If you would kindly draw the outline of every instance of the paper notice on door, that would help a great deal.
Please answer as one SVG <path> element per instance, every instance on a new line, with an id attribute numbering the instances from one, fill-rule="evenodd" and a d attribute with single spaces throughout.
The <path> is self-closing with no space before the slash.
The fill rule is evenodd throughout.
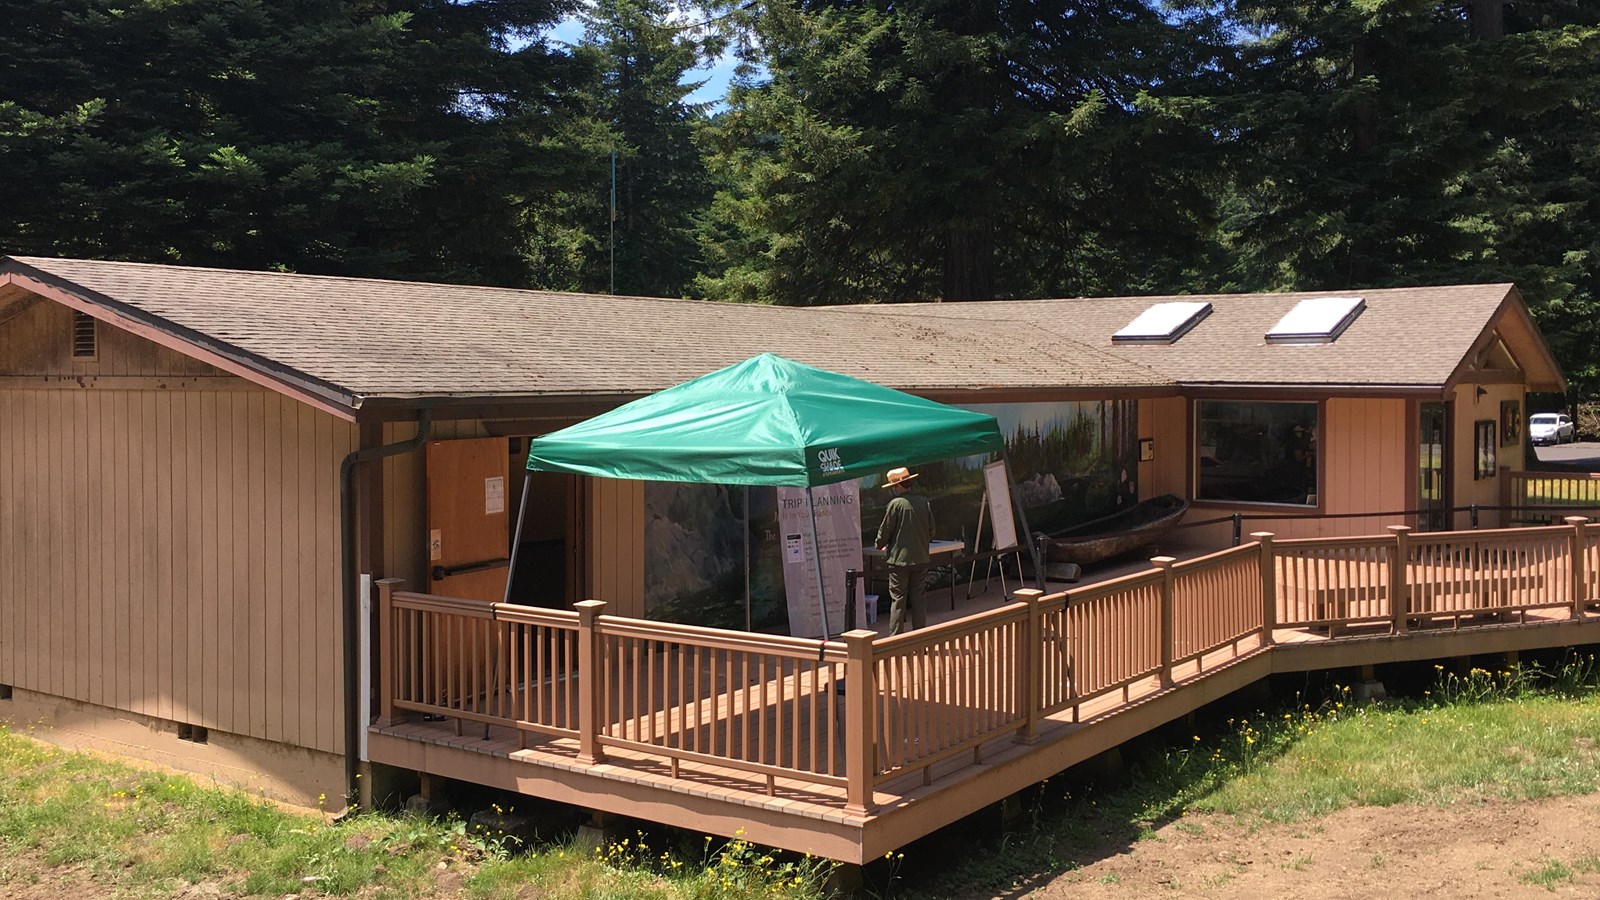
<path id="1" fill-rule="evenodd" d="M 485 515 L 491 515 L 505 512 L 505 478 L 501 476 L 485 478 Z"/>

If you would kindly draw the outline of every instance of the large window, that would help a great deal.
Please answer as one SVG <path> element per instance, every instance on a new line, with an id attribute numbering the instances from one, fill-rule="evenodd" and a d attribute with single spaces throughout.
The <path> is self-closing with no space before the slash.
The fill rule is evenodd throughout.
<path id="1" fill-rule="evenodd" d="M 1198 401 L 1196 405 L 1197 431 L 1197 499 L 1206 500 L 1315 506 L 1317 502 L 1317 479 L 1318 403 Z"/>

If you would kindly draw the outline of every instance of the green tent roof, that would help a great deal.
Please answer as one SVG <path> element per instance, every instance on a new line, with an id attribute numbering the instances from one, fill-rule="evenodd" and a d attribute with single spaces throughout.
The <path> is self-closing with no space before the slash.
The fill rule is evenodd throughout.
<path id="1" fill-rule="evenodd" d="M 994 417 L 934 402 L 862 380 L 798 363 L 772 354 L 764 354 L 624 405 L 610 412 L 531 441 L 527 469 L 614 478 L 720 484 L 814 486 L 883 472 L 890 468 L 1001 450 L 1004 444 Z"/>

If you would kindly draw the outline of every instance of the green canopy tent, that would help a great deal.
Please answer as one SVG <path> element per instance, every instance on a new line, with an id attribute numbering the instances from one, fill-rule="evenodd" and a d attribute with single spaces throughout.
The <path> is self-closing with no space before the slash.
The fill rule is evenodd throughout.
<path id="1" fill-rule="evenodd" d="M 714 484 L 806 487 L 811 488 L 908 465 L 1005 450 L 995 417 L 941 404 L 852 377 L 812 367 L 772 354 L 763 354 L 624 405 L 612 411 L 530 441 L 528 470 L 612 478 Z M 821 597 L 823 589 L 813 509 L 812 540 Z M 526 489 L 516 525 L 519 539 L 526 508 Z M 823 628 L 828 631 L 824 597 Z"/>

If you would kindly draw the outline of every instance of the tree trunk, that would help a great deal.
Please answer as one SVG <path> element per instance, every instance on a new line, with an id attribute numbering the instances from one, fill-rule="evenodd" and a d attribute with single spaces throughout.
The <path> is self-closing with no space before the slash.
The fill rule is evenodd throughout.
<path id="1" fill-rule="evenodd" d="M 941 300 L 968 300 L 993 299 L 995 295 L 993 258 L 994 254 L 993 233 L 986 220 L 980 219 L 974 221 L 952 224 L 947 227 L 942 275 Z"/>
<path id="2" fill-rule="evenodd" d="M 1469 7 L 1469 16 L 1472 36 L 1479 39 L 1492 40 L 1503 38 L 1505 34 L 1504 0 L 1471 0 Z"/>

